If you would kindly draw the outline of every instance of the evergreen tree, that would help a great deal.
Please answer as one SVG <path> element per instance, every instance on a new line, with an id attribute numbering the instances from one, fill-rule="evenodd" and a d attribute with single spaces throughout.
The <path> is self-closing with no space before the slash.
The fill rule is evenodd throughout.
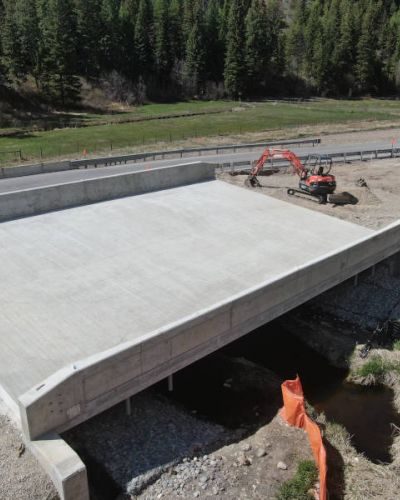
<path id="1" fill-rule="evenodd" d="M 39 38 L 38 23 L 35 0 L 16 0 L 15 5 L 15 10 L 17 30 L 19 39 L 20 63 L 23 69 L 22 73 L 26 75 L 29 74 L 33 75 L 36 80 L 38 76 L 38 50 Z"/>
<path id="2" fill-rule="evenodd" d="M 400 0 L 254 0 L 0 0 L 0 84 L 19 84 L 28 77 L 36 79 L 38 87 L 53 100 L 69 104 L 76 98 L 79 90 L 79 76 L 91 79 L 106 73 L 113 73 L 112 81 L 129 88 L 131 84 L 143 90 L 145 84 L 154 96 L 157 88 L 159 97 L 179 96 L 183 89 L 192 95 L 225 84 L 226 94 L 234 98 L 256 93 L 263 95 L 288 90 L 293 84 L 300 90 L 308 89 L 323 95 L 379 92 L 390 93 L 400 84 Z"/>
<path id="3" fill-rule="evenodd" d="M 137 18 L 139 9 L 139 0 L 124 0 L 120 3 L 118 25 L 119 34 L 116 38 L 118 41 L 118 47 L 116 50 L 118 54 L 118 62 L 119 70 L 132 79 L 137 78 L 138 72 L 135 49 L 135 42 L 134 38 L 135 34 Z M 147 28 L 151 30 L 151 25 Z"/>
<path id="4" fill-rule="evenodd" d="M 183 34 L 184 44 L 186 44 L 190 34 L 193 25 L 195 14 L 195 8 L 196 0 L 184 0 L 183 5 L 183 20 L 181 21 L 182 25 L 182 30 Z"/>
<path id="5" fill-rule="evenodd" d="M 390 67 L 392 71 L 392 77 L 395 84 L 398 89 L 400 88 L 400 9 L 392 14 L 390 21 L 391 29 L 394 35 L 394 43 L 393 52 L 391 58 Z"/>
<path id="6" fill-rule="evenodd" d="M 168 0 L 155 0 L 154 7 L 154 50 L 156 69 L 161 85 L 165 87 L 172 69 L 173 63 L 173 58 L 171 48 L 171 38 L 169 19 L 169 4 Z"/>
<path id="7" fill-rule="evenodd" d="M 170 41 L 171 52 L 172 58 L 176 61 L 180 61 L 184 58 L 185 46 L 184 40 L 182 19 L 183 11 L 183 7 L 182 0 L 171 0 L 169 8 Z"/>
<path id="8" fill-rule="evenodd" d="M 6 82 L 6 75 L 2 60 L 3 53 L 2 44 L 2 37 L 0 36 L 0 87 L 3 86 Z M 0 34 L 2 33 L 2 28 L 4 20 L 4 9 L 3 0 L 0 0 Z"/>
<path id="9" fill-rule="evenodd" d="M 377 39 L 376 26 L 379 15 L 382 10 L 382 5 L 380 0 L 370 0 L 362 20 L 361 32 L 357 48 L 356 77 L 359 91 L 364 92 L 370 92 L 376 90 L 376 84 L 377 66 L 378 62 L 375 48 Z"/>
<path id="10" fill-rule="evenodd" d="M 103 70 L 110 71 L 114 69 L 126 68 L 128 66 L 121 56 L 120 48 L 121 34 L 121 26 L 119 20 L 119 6 L 117 0 L 101 0 L 100 12 L 101 26 L 101 35 L 98 41 L 99 45 L 100 63 Z M 132 39 L 133 37 L 133 28 L 132 30 Z"/>
<path id="11" fill-rule="evenodd" d="M 272 79 L 277 79 L 285 73 L 286 66 L 285 49 L 285 41 L 286 43 L 285 33 L 286 25 L 284 13 L 283 13 L 280 0 L 270 0 L 267 5 L 266 11 L 267 33 L 267 45 L 269 48 L 267 56 L 268 58 L 268 71 L 267 75 L 270 85 Z"/>
<path id="12" fill-rule="evenodd" d="M 288 62 L 289 68 L 293 73 L 299 76 L 303 73 L 303 68 L 305 61 L 306 40 L 305 39 L 305 29 L 308 18 L 308 13 L 307 0 L 295 0 L 293 7 L 293 14 L 286 37 L 286 58 Z"/>
<path id="13" fill-rule="evenodd" d="M 315 86 L 319 86 L 321 79 L 320 69 L 323 68 L 324 56 L 324 37 L 322 21 L 322 10 L 320 0 L 313 0 L 309 7 L 307 21 L 305 25 L 304 34 L 305 49 L 304 54 L 304 68 L 306 79 Z"/>
<path id="14" fill-rule="evenodd" d="M 17 25 L 16 6 L 15 2 L 12 0 L 5 0 L 4 5 L 4 15 L 1 32 L 2 60 L 5 70 L 10 78 L 15 81 L 19 81 L 25 77 L 26 73 L 24 66 L 24 60 L 22 54 L 20 33 Z"/>
<path id="15" fill-rule="evenodd" d="M 253 0 L 246 16 L 245 25 L 246 62 L 247 70 L 247 84 L 250 92 L 259 90 L 264 82 L 268 72 L 268 65 L 270 61 L 272 50 L 270 37 L 268 36 L 271 28 L 268 22 L 266 3 L 262 0 Z"/>
<path id="16" fill-rule="evenodd" d="M 100 71 L 100 61 L 99 40 L 102 36 L 102 26 L 100 16 L 100 0 L 76 0 L 77 17 L 78 47 L 78 68 L 81 74 L 87 77 L 97 76 Z"/>
<path id="17" fill-rule="evenodd" d="M 341 5 L 341 22 L 339 32 L 339 36 L 336 42 L 333 57 L 335 62 L 336 72 L 336 83 L 339 93 L 346 93 L 352 96 L 355 78 L 354 73 L 354 68 L 356 56 L 357 36 L 355 18 L 354 2 L 351 0 L 342 0 Z"/>
<path id="18" fill-rule="evenodd" d="M 206 53 L 205 58 L 205 79 L 217 82 L 222 80 L 223 76 L 224 55 L 225 49 L 224 44 L 220 37 L 220 28 L 222 21 L 222 11 L 219 7 L 219 0 L 209 0 L 205 14 L 205 49 Z"/>
<path id="19" fill-rule="evenodd" d="M 245 30 L 244 28 L 245 10 L 244 0 L 232 0 L 230 8 L 227 26 L 226 47 L 226 53 L 224 73 L 225 88 L 228 94 L 232 98 L 241 98 L 245 89 L 246 75 L 246 68 L 244 44 L 244 36 Z"/>
<path id="20" fill-rule="evenodd" d="M 337 82 L 340 77 L 339 71 L 340 63 L 337 52 L 338 42 L 338 34 L 340 34 L 341 22 L 341 9 L 340 7 L 342 0 L 331 0 L 331 2 L 326 5 L 322 21 L 323 25 L 323 43 L 324 47 L 322 65 L 320 68 L 322 78 L 320 80 L 320 87 L 325 88 L 324 92 L 334 92 L 337 86 Z"/>
<path id="21" fill-rule="evenodd" d="M 140 0 L 122 0 L 120 4 L 119 11 L 119 16 L 122 26 L 126 26 L 131 32 L 134 28 L 136 23 L 139 7 Z"/>
<path id="22" fill-rule="evenodd" d="M 379 37 L 378 46 L 382 68 L 382 81 L 379 86 L 385 90 L 394 91 L 396 83 L 397 64 L 396 57 L 398 38 L 399 32 L 400 10 L 396 12 L 396 6 L 392 3 L 388 10 L 383 12 L 382 21 L 382 26 Z"/>
<path id="23" fill-rule="evenodd" d="M 188 92 L 192 94 L 197 94 L 204 74 L 204 61 L 205 53 L 204 48 L 205 44 L 204 35 L 204 14 L 202 2 L 201 0 L 194 0 L 192 7 L 192 16 L 193 14 L 191 28 L 188 34 L 186 45 L 184 71 L 184 77 L 185 87 Z"/>
<path id="24" fill-rule="evenodd" d="M 136 71 L 136 76 L 148 77 L 151 72 L 153 60 L 152 47 L 152 36 L 153 18 L 152 5 L 150 0 L 140 0 L 138 12 L 136 19 L 134 34 Z"/>
<path id="25" fill-rule="evenodd" d="M 230 11 L 231 1 L 229 0 L 223 0 L 222 6 L 220 8 L 220 20 L 219 39 L 225 46 L 226 44 L 226 37 L 228 25 L 228 20 Z"/>
<path id="26" fill-rule="evenodd" d="M 74 6 L 71 0 L 39 0 L 38 4 L 39 26 L 40 32 L 39 63 L 40 81 L 43 91 L 52 98 L 64 106 L 72 104 L 78 100 L 80 87 L 80 82 L 76 75 L 77 67 L 77 49 L 76 45 L 77 35 L 77 21 Z"/>

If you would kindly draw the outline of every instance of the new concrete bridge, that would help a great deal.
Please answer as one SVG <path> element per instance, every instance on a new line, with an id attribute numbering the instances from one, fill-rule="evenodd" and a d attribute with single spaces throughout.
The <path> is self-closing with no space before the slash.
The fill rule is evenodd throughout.
<path id="1" fill-rule="evenodd" d="M 28 444 L 52 477 L 62 498 L 77 500 L 89 498 L 85 465 L 59 436 L 60 432 L 72 427 L 138 392 L 364 270 L 398 253 L 400 249 L 400 223 L 377 232 L 216 180 L 213 166 L 202 163 L 92 178 L 0 194 L 0 210 L 6 211 L 8 220 L 0 224 L 0 275 L 3 292 L 0 320 L 0 393 L 19 420 Z M 23 217 L 13 219 L 13 213 Z"/>

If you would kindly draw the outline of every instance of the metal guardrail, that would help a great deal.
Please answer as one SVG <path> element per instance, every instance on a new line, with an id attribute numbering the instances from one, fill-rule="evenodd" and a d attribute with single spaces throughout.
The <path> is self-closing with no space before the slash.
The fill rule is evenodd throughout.
<path id="1" fill-rule="evenodd" d="M 334 163 L 350 163 L 353 161 L 368 161 L 382 159 L 395 158 L 400 156 L 400 148 L 389 148 L 385 149 L 377 149 L 371 150 L 353 151 L 330 153 L 323 153 L 322 155 L 332 159 Z M 221 171 L 237 171 L 238 169 L 248 171 L 252 168 L 254 161 L 240 161 L 238 162 L 215 163 L 216 167 Z M 269 170 L 277 168 L 287 168 L 291 166 L 289 161 L 282 159 L 270 159 L 264 169 L 265 170 Z M 306 161 L 309 155 L 298 155 L 299 159 L 302 161 Z"/>
<path id="2" fill-rule="evenodd" d="M 163 159 L 169 156 L 177 156 L 182 158 L 186 155 L 193 155 L 197 153 L 200 157 L 204 153 L 215 152 L 217 155 L 224 151 L 233 151 L 235 154 L 238 150 L 249 149 L 257 149 L 270 146 L 301 145 L 310 145 L 314 146 L 321 143 L 321 138 L 311 138 L 313 139 L 279 141 L 258 143 L 213 146 L 204 148 L 191 148 L 172 150 L 153 152 L 148 152 L 126 155 L 102 157 L 89 159 L 75 160 L 70 162 L 71 168 L 87 168 L 91 166 L 95 167 L 119 164 L 149 159 L 155 160 L 158 158 Z"/>

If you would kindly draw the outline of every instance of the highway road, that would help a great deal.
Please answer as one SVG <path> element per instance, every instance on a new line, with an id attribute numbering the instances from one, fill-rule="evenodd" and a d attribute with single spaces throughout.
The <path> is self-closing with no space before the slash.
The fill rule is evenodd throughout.
<path id="1" fill-rule="evenodd" d="M 184 158 L 163 160 L 148 160 L 140 162 L 121 165 L 101 167 L 97 168 L 82 169 L 40 174 L 15 178 L 4 179 L 0 179 L 0 194 L 35 188 L 68 183 L 105 176 L 114 175 L 138 171 L 145 169 L 167 167 L 172 165 L 189 164 L 194 162 L 225 163 L 257 160 L 264 149 L 261 149 L 248 152 L 214 154 L 197 156 L 188 156 Z M 295 153 L 300 155 L 313 154 L 332 154 L 340 152 L 356 152 L 365 150 L 386 149 L 391 147 L 391 141 L 381 142 L 367 142 L 350 145 L 321 145 L 313 147 L 297 147 L 292 149 Z"/>

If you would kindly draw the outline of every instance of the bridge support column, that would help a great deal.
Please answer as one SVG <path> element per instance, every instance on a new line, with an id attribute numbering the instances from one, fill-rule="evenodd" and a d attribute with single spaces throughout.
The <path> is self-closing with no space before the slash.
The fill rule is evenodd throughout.
<path id="1" fill-rule="evenodd" d="M 396 254 L 389 258 L 389 270 L 390 276 L 395 277 L 400 277 L 400 253 L 396 253 Z"/>
<path id="2" fill-rule="evenodd" d="M 353 286 L 356 287 L 358 286 L 359 282 L 359 276 L 358 274 L 354 276 L 353 281 Z"/>
<path id="3" fill-rule="evenodd" d="M 169 375 L 168 378 L 168 390 L 169 392 L 173 392 L 173 375 Z"/>
<path id="4" fill-rule="evenodd" d="M 131 403 L 131 398 L 127 398 L 129 399 L 126 399 L 126 412 L 127 416 L 131 416 L 132 412 Z"/>

